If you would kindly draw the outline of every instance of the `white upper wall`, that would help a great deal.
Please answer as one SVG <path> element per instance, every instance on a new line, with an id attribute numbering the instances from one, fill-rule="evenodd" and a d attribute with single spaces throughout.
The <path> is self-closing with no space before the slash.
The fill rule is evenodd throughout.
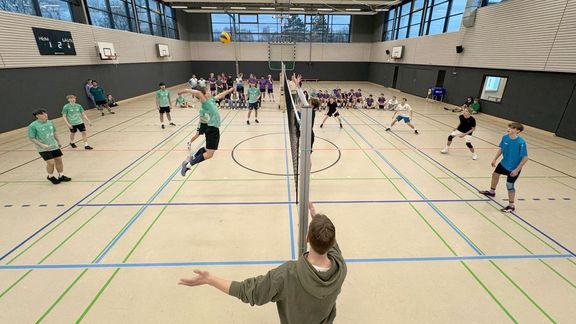
<path id="1" fill-rule="evenodd" d="M 377 43 L 373 43 L 371 53 L 371 62 L 394 62 L 406 64 L 425 64 L 523 70 L 576 72 L 576 1 L 572 0 L 512 0 L 482 8 L 477 11 L 475 26 L 470 28 L 462 27 L 459 32 Z M 399 44 L 405 46 L 402 60 L 391 60 L 384 52 Z M 457 54 L 454 49 L 458 44 L 464 47 L 464 53 Z"/>

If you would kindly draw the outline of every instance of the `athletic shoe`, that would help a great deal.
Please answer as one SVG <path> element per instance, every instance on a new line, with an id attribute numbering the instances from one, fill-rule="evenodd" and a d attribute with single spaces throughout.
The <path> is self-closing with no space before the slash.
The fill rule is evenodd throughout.
<path id="1" fill-rule="evenodd" d="M 163 123 L 161 126 L 162 129 L 165 129 L 165 125 Z"/>
<path id="2" fill-rule="evenodd" d="M 340 122 L 340 128 L 343 128 L 343 126 Z"/>
<path id="3" fill-rule="evenodd" d="M 247 125 L 251 125 L 250 124 L 249 120 L 246 121 Z"/>
<path id="4" fill-rule="evenodd" d="M 72 180 L 72 179 L 64 175 L 63 175 L 61 176 L 60 176 L 58 180 L 60 181 L 58 182 L 68 182 Z"/>
<path id="5" fill-rule="evenodd" d="M 385 131 L 386 129 L 386 131 L 390 131 L 390 127 L 386 127 Z"/>
<path id="6" fill-rule="evenodd" d="M 87 145 L 86 144 L 84 148 L 87 150 L 92 150 L 93 148 L 91 146 Z"/>
<path id="7" fill-rule="evenodd" d="M 490 197 L 495 197 L 495 193 L 490 192 L 492 191 L 485 190 L 483 191 L 479 191 L 479 193 Z"/>
<path id="8" fill-rule="evenodd" d="M 113 111 L 108 112 L 111 114 L 115 114 L 115 112 Z"/>
<path id="9" fill-rule="evenodd" d="M 187 142 L 187 148 L 190 152 L 191 148 L 191 144 L 193 144 L 191 142 Z"/>
<path id="10" fill-rule="evenodd" d="M 259 122 L 256 118 L 255 121 L 256 123 L 260 123 Z"/>
<path id="11" fill-rule="evenodd" d="M 60 182 L 60 180 L 53 176 L 49 177 L 47 175 L 47 180 L 48 180 L 53 184 L 59 184 Z"/>
<path id="12" fill-rule="evenodd" d="M 175 124 L 171 122 L 170 121 L 169 125 L 174 126 L 176 126 L 176 124 Z"/>
<path id="13" fill-rule="evenodd" d="M 323 126 L 323 124 L 322 124 L 318 127 L 322 128 Z"/>
<path id="14" fill-rule="evenodd" d="M 477 160 L 478 158 L 477 154 L 473 154 L 472 158 L 473 160 Z"/>
<path id="15" fill-rule="evenodd" d="M 442 154 L 447 154 L 448 152 L 448 148 L 445 148 L 440 151 Z"/>
<path id="16" fill-rule="evenodd" d="M 417 136 L 419 134 L 418 130 L 414 130 L 414 132 Z"/>
<path id="17" fill-rule="evenodd" d="M 515 211 L 515 207 L 510 205 L 507 206 L 501 209 L 502 212 L 513 212 Z"/>
<path id="18" fill-rule="evenodd" d="M 445 111 L 446 110 L 451 110 L 447 107 L 443 107 Z"/>
<path id="19" fill-rule="evenodd" d="M 77 148 L 77 145 L 74 143 L 70 143 L 70 147 L 75 148 Z"/>
<path id="20" fill-rule="evenodd" d="M 182 176 L 186 176 L 186 172 L 190 169 L 187 167 L 188 161 L 186 160 L 182 162 L 181 167 L 181 174 Z"/>
<path id="21" fill-rule="evenodd" d="M 103 111 L 101 112 L 101 116 L 104 116 L 105 115 Z"/>

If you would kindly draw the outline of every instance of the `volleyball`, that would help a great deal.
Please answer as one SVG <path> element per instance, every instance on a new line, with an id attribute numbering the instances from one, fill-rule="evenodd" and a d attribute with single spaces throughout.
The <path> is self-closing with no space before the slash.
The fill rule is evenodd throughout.
<path id="1" fill-rule="evenodd" d="M 222 32 L 220 35 L 220 42 L 224 44 L 228 44 L 232 41 L 231 36 L 228 32 Z"/>

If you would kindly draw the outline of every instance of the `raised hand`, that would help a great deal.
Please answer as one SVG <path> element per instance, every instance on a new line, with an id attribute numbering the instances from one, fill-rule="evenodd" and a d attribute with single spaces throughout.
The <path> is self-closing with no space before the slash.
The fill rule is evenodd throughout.
<path id="1" fill-rule="evenodd" d="M 180 280 L 178 284 L 181 285 L 191 286 L 191 287 L 209 284 L 210 273 L 207 271 L 198 270 L 194 270 L 194 271 L 197 275 L 196 277 L 187 279 L 184 278 L 180 279 Z"/>

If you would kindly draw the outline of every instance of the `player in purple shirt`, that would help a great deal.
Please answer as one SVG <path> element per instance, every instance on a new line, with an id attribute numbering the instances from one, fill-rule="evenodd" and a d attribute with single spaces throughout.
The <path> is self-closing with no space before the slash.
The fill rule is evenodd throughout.
<path id="1" fill-rule="evenodd" d="M 372 94 L 369 95 L 369 96 L 365 98 L 365 108 L 368 109 L 374 109 L 376 108 L 374 99 Z"/>
<path id="2" fill-rule="evenodd" d="M 263 75 L 258 82 L 258 83 L 260 94 L 260 102 L 264 101 L 266 93 L 267 81 L 264 77 Z"/>
<path id="3" fill-rule="evenodd" d="M 354 93 L 355 99 L 354 104 L 354 108 L 358 108 L 358 106 L 362 107 L 363 103 L 363 99 L 361 89 L 359 89 Z"/>
<path id="4" fill-rule="evenodd" d="M 353 107 L 354 106 L 355 98 L 354 89 L 350 89 L 350 90 L 347 94 L 347 100 L 348 102 L 347 106 L 349 107 Z"/>
<path id="5" fill-rule="evenodd" d="M 250 76 L 248 80 L 249 85 L 250 84 L 253 84 L 255 86 L 257 85 L 258 81 L 254 74 L 250 74 Z"/>
<path id="6" fill-rule="evenodd" d="M 377 99 L 378 103 L 378 108 L 380 109 L 384 109 L 386 100 L 384 96 L 384 93 L 381 93 L 379 98 Z"/>
<path id="7" fill-rule="evenodd" d="M 208 79 L 210 91 L 213 97 L 214 96 L 217 94 L 216 86 L 216 82 L 218 80 L 214 77 L 214 73 L 210 73 L 210 77 Z"/>
<path id="8" fill-rule="evenodd" d="M 275 101 L 273 93 L 273 80 L 271 75 L 269 73 L 267 81 L 267 89 L 268 97 L 269 97 L 271 101 Z"/>

